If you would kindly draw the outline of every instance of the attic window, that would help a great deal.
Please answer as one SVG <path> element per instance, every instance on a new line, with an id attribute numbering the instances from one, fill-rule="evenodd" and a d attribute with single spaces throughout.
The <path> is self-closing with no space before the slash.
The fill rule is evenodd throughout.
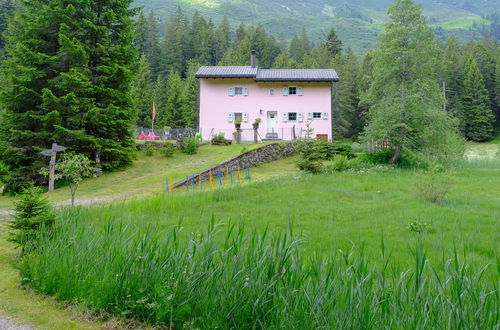
<path id="1" fill-rule="evenodd" d="M 243 87 L 234 87 L 234 94 L 235 96 L 239 96 L 243 95 Z"/>

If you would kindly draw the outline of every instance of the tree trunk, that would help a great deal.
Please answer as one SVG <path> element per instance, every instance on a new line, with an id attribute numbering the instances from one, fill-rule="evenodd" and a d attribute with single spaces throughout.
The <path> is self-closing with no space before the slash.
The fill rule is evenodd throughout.
<path id="1" fill-rule="evenodd" d="M 402 147 L 401 143 L 398 143 L 395 148 L 394 154 L 393 155 L 390 160 L 390 163 L 393 164 L 397 163 L 400 158 L 402 151 L 403 148 Z"/>

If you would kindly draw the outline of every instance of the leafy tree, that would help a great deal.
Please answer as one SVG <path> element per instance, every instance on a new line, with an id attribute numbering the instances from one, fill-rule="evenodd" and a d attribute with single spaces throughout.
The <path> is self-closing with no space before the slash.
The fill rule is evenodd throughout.
<path id="1" fill-rule="evenodd" d="M 338 37 L 333 27 L 329 32 L 327 38 L 325 42 L 326 48 L 331 56 L 334 56 L 340 53 L 341 53 L 343 45 L 341 40 Z"/>
<path id="2" fill-rule="evenodd" d="M 468 60 L 465 67 L 464 88 L 462 96 L 462 100 L 464 112 L 465 126 L 465 134 L 466 138 L 479 142 L 488 140 L 492 137 L 493 131 L 494 116 L 490 107 L 488 95 L 488 92 L 484 84 L 483 78 L 476 61 L 474 57 L 471 56 Z"/>
<path id="3" fill-rule="evenodd" d="M 100 169 L 93 164 L 85 155 L 79 154 L 65 153 L 62 160 L 55 164 L 55 180 L 61 180 L 69 185 L 71 198 L 71 206 L 74 207 L 75 195 L 80 183 L 85 179 L 100 174 Z M 41 170 L 44 175 L 48 175 L 48 169 L 46 168 Z"/>
<path id="4" fill-rule="evenodd" d="M 132 16 L 136 13 L 128 8 L 132 0 L 106 0 L 82 2 L 78 0 L 64 1 L 23 1 L 22 6 L 9 28 L 8 57 L 0 75 L 5 75 L 6 83 L 0 95 L 0 108 L 4 109 L 0 131 L 1 139 L 7 143 L 7 150 L 1 155 L 12 170 L 9 187 L 14 190 L 29 178 L 40 180 L 38 173 L 44 161 L 39 154 L 40 149 L 47 149 L 54 141 L 66 146 L 71 150 L 89 155 L 100 152 L 105 168 L 118 168 L 131 163 L 133 156 L 133 142 L 130 128 L 136 118 L 129 90 L 136 53 L 132 46 L 133 36 Z"/>
<path id="5" fill-rule="evenodd" d="M 420 7 L 411 0 L 396 0 L 394 4 L 389 8 L 388 13 L 390 20 L 384 27 L 384 32 L 380 39 L 380 49 L 375 60 L 375 65 L 373 81 L 368 96 L 368 103 L 370 104 L 369 121 L 364 133 L 365 140 L 381 142 L 388 141 L 393 147 L 393 154 L 390 160 L 392 164 L 398 162 L 405 148 L 418 152 L 438 155 L 445 148 L 449 139 L 455 132 L 455 123 L 441 108 L 441 94 L 434 72 L 436 60 L 436 52 L 433 33 L 429 27 Z"/>
<path id="6" fill-rule="evenodd" d="M 137 125 L 143 127 L 151 127 L 150 119 L 147 126 L 145 125 L 147 118 L 151 118 L 152 106 L 154 99 L 154 85 L 151 81 L 151 73 L 149 69 L 149 65 L 143 55 L 140 60 L 138 70 L 132 82 L 131 93 L 132 94 L 137 115 Z"/>
<path id="7" fill-rule="evenodd" d="M 172 71 L 169 75 L 167 83 L 166 108 L 163 112 L 162 120 L 167 125 L 174 128 L 186 128 L 190 123 L 190 116 L 187 99 L 182 80 L 178 72 Z"/>
<path id="8" fill-rule="evenodd" d="M 13 229 L 8 240 L 15 243 L 22 248 L 23 254 L 24 254 L 26 248 L 30 247 L 42 227 L 48 229 L 52 226 L 56 219 L 56 216 L 46 198 L 43 197 L 41 193 L 40 188 L 35 186 L 33 182 L 23 189 L 19 199 L 15 203 L 15 212 L 12 217 L 14 218 L 9 224 L 10 228 Z"/>

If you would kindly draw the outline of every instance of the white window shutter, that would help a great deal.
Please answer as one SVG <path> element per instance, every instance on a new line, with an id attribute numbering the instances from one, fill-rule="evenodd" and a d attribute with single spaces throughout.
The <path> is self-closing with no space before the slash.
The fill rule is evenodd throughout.
<path id="1" fill-rule="evenodd" d="M 323 112 L 322 115 L 322 119 L 327 120 L 328 118 L 328 113 L 327 112 Z"/>
<path id="2" fill-rule="evenodd" d="M 308 114 L 308 120 L 312 120 L 313 118 L 313 114 L 314 113 L 310 112 Z"/>
<path id="3" fill-rule="evenodd" d="M 299 112 L 297 114 L 297 121 L 299 122 L 303 122 L 303 113 Z"/>
<path id="4" fill-rule="evenodd" d="M 303 94 L 303 88 L 301 87 L 297 87 L 297 94 L 298 96 L 302 96 Z"/>
<path id="5" fill-rule="evenodd" d="M 288 87 L 283 87 L 282 93 L 284 96 L 288 96 L 289 95 L 289 91 Z"/>
<path id="6" fill-rule="evenodd" d="M 234 96 L 234 87 L 230 87 L 228 91 L 228 95 L 230 96 Z"/>
<path id="7" fill-rule="evenodd" d="M 243 87 L 243 94 L 244 96 L 248 96 L 249 94 L 249 88 L 247 87 Z"/>
<path id="8" fill-rule="evenodd" d="M 248 113 L 243 113 L 242 116 L 242 121 L 244 122 L 248 122 L 248 117 L 249 119 Z"/>
<path id="9" fill-rule="evenodd" d="M 234 113 L 230 112 L 232 113 L 228 113 L 228 117 L 227 118 L 228 122 L 232 123 L 234 120 Z"/>
<path id="10" fill-rule="evenodd" d="M 288 120 L 288 113 L 284 112 L 286 113 L 283 113 L 283 122 L 287 122 Z"/>

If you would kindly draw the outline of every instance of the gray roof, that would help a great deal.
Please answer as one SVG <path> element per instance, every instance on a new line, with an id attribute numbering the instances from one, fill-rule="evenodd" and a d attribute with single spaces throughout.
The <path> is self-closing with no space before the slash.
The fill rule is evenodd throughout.
<path id="1" fill-rule="evenodd" d="M 329 69 L 278 69 L 268 70 L 256 68 L 252 68 L 251 66 L 205 66 L 200 68 L 196 75 L 197 78 L 252 78 L 256 81 L 308 81 L 312 82 L 317 81 L 324 81 L 335 82 L 340 80 L 335 70 Z"/>
<path id="2" fill-rule="evenodd" d="M 196 74 L 196 78 L 255 78 L 258 68 L 253 68 L 250 66 L 202 66 Z"/>
<path id="3" fill-rule="evenodd" d="M 339 78 L 335 70 L 329 69 L 274 69 L 272 70 L 259 70 L 255 79 L 257 81 L 333 81 L 339 81 Z"/>

